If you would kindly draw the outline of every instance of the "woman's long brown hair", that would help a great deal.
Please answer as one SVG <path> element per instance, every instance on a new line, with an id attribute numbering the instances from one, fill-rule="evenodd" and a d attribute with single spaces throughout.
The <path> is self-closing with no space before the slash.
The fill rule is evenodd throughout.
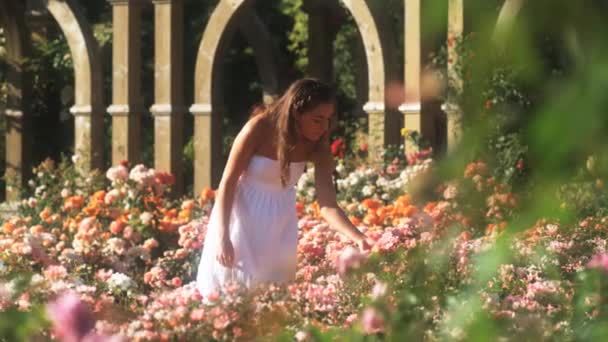
<path id="1" fill-rule="evenodd" d="M 280 98 L 271 104 L 254 109 L 251 116 L 263 115 L 269 118 L 275 129 L 277 136 L 277 157 L 280 165 L 281 173 L 281 184 L 285 187 L 289 179 L 290 163 L 288 159 L 289 153 L 294 149 L 298 136 L 298 127 L 296 119 L 304 113 L 322 104 L 331 103 L 335 103 L 335 95 L 331 87 L 318 80 L 310 78 L 305 78 L 294 82 Z M 327 141 L 326 135 L 319 139 L 319 144 Z M 329 134 L 328 130 L 325 135 Z"/>

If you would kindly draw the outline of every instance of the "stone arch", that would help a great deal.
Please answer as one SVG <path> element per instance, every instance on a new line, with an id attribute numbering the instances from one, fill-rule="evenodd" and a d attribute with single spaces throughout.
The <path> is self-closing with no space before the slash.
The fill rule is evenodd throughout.
<path id="1" fill-rule="evenodd" d="M 254 51 L 254 56 L 260 79 L 263 90 L 263 99 L 265 103 L 272 102 L 278 95 L 281 82 L 279 68 L 279 57 L 280 53 L 277 46 L 273 43 L 271 33 L 249 2 L 237 11 L 233 20 L 230 21 L 225 30 L 215 58 L 221 60 L 229 45 L 233 40 L 234 36 L 237 32 L 241 33 Z M 213 67 L 212 92 L 212 98 L 211 102 L 217 107 L 222 105 L 224 97 L 220 83 L 223 78 L 223 72 L 222 63 L 214 63 Z"/>
<path id="2" fill-rule="evenodd" d="M 7 79 L 9 84 L 8 103 L 4 111 L 6 123 L 6 166 L 5 175 L 7 180 L 6 193 L 6 200 L 15 201 L 19 199 L 19 188 L 23 186 L 31 173 L 31 130 L 29 126 L 29 111 L 28 100 L 31 88 L 29 76 L 23 62 L 29 51 L 29 35 L 24 21 L 25 9 L 23 3 L 16 2 L 0 1 L 0 24 L 4 30 L 6 39 L 8 62 Z"/>
<path id="3" fill-rule="evenodd" d="M 91 160 L 83 160 L 82 168 L 103 168 L 103 148 L 102 143 L 103 135 L 103 117 L 104 113 L 102 67 L 98 45 L 91 28 L 79 6 L 74 0 L 45 0 L 45 5 L 50 13 L 54 18 L 65 36 L 68 43 L 74 64 L 75 82 L 75 105 L 69 110 L 75 117 L 75 153 L 85 153 Z"/>
<path id="4" fill-rule="evenodd" d="M 498 17 L 494 31 L 493 36 L 495 43 L 502 45 L 503 40 L 505 33 L 506 35 L 514 23 L 515 19 L 521 10 L 525 2 L 524 0 L 505 0 Z"/>
<path id="5" fill-rule="evenodd" d="M 240 32 L 244 35 L 254 51 L 254 55 L 259 72 L 264 94 L 264 102 L 268 103 L 278 96 L 279 92 L 280 79 L 278 58 L 279 54 L 277 46 L 273 43 L 271 34 L 266 26 L 254 9 L 250 8 L 250 10 L 242 11 L 238 19 Z"/>
<path id="6" fill-rule="evenodd" d="M 195 82 L 194 99 L 195 103 L 190 109 L 195 118 L 194 138 L 195 152 L 195 188 L 199 191 L 205 186 L 212 186 L 219 177 L 219 171 L 217 166 L 212 165 L 212 161 L 218 155 L 219 149 L 216 143 L 217 139 L 212 132 L 218 132 L 218 120 L 214 118 L 212 102 L 213 68 L 224 33 L 229 24 L 234 18 L 236 12 L 247 0 L 221 0 L 212 13 L 200 43 L 195 70 Z M 374 17 L 364 0 L 341 0 L 353 16 L 360 32 L 365 48 L 368 67 L 369 101 L 364 108 L 367 112 L 384 114 L 384 97 L 385 75 L 382 45 Z"/>

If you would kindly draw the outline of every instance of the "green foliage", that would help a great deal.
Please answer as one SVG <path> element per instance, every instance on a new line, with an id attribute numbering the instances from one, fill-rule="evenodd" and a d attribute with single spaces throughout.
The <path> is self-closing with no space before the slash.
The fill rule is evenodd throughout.
<path id="1" fill-rule="evenodd" d="M 0 341 L 23 341 L 30 340 L 34 337 L 40 334 L 43 330 L 49 326 L 46 316 L 46 312 L 43 305 L 35 305 L 26 310 L 20 310 L 15 307 L 11 307 L 6 310 L 0 311 Z M 10 301 L 17 302 L 19 297 L 24 290 L 30 283 L 31 276 L 24 273 L 11 277 L 11 286 L 13 290 L 11 296 Z M 1 282 L 2 278 L 0 278 L 0 286 Z"/>
<path id="2" fill-rule="evenodd" d="M 287 47 L 289 51 L 295 55 L 295 66 L 301 73 L 305 73 L 308 62 L 308 52 L 307 48 L 308 36 L 308 16 L 302 9 L 303 4 L 302 0 L 285 0 L 281 2 L 280 7 L 281 12 L 288 16 L 293 18 L 293 27 L 288 35 L 289 43 Z"/>

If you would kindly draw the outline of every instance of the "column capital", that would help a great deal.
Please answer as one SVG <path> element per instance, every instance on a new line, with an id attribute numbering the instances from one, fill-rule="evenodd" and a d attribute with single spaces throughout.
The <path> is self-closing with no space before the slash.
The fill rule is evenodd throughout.
<path id="1" fill-rule="evenodd" d="M 419 115 L 421 111 L 421 104 L 419 103 L 406 103 L 399 106 L 398 109 L 402 114 L 407 115 Z"/>
<path id="2" fill-rule="evenodd" d="M 126 104 L 122 105 L 116 104 L 112 104 L 107 108 L 107 112 L 112 116 L 121 116 L 138 115 L 144 112 L 144 107 L 140 105 L 130 105 Z"/>
<path id="3" fill-rule="evenodd" d="M 160 116 L 168 116 L 184 114 L 188 112 L 188 108 L 184 106 L 168 104 L 154 104 L 150 109 L 151 114 L 155 117 Z"/>
<path id="4" fill-rule="evenodd" d="M 88 116 L 92 115 L 93 109 L 91 105 L 73 105 L 69 110 L 72 115 L 77 116 Z"/>
<path id="5" fill-rule="evenodd" d="M 374 114 L 384 114 L 385 110 L 385 104 L 382 102 L 370 102 L 372 101 L 368 102 L 363 106 L 363 110 L 366 112 L 371 115 Z"/>
<path id="6" fill-rule="evenodd" d="M 203 103 L 199 104 L 193 104 L 189 109 L 193 116 L 211 116 L 212 110 L 212 105 L 209 103 Z"/>
<path id="7" fill-rule="evenodd" d="M 20 118 L 24 116 L 24 114 L 22 110 L 10 109 L 5 109 L 4 111 L 4 115 L 8 117 L 16 117 Z"/>

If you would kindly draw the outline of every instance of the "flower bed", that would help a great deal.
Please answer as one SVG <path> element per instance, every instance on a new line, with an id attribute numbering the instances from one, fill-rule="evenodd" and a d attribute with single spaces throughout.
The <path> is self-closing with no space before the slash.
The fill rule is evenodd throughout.
<path id="1" fill-rule="evenodd" d="M 170 175 L 138 165 L 130 169 L 124 164 L 112 168 L 104 175 L 82 174 L 67 165 L 46 162 L 36 169 L 37 178 L 31 182 L 33 195 L 21 203 L 19 215 L 2 222 L 0 236 L 0 319 L 15 319 L 20 312 L 43 320 L 45 303 L 56 301 L 48 312 L 91 312 L 91 319 L 78 326 L 84 333 L 55 317 L 53 329 L 40 322 L 34 334 L 64 336 L 77 333 L 131 340 L 249 339 L 282 336 L 304 341 L 316 334 L 331 336 L 382 335 L 427 338 L 467 339 L 475 335 L 475 324 L 484 324 L 497 337 L 569 338 L 594 335 L 605 314 L 605 301 L 601 295 L 606 283 L 608 218 L 588 217 L 569 225 L 540 219 L 532 227 L 513 232 L 508 229 L 520 200 L 490 176 L 483 161 L 469 164 L 461 177 L 439 185 L 435 200 L 417 204 L 407 192 L 410 181 L 432 170 L 432 161 L 424 159 L 386 173 L 366 166 L 348 173 L 338 165 L 340 200 L 351 219 L 375 244 L 370 254 L 361 254 L 349 241 L 332 231 L 320 218 L 308 172 L 298 186 L 299 232 L 297 281 L 287 285 L 269 284 L 247 291 L 234 283 L 226 288 L 227 296 L 211 295 L 206 305 L 192 283 L 205 237 L 208 212 L 213 202 L 213 191 L 207 190 L 197 199 L 170 200 L 167 194 L 173 180 Z M 76 296 L 78 303 L 60 296 L 68 291 Z"/>

